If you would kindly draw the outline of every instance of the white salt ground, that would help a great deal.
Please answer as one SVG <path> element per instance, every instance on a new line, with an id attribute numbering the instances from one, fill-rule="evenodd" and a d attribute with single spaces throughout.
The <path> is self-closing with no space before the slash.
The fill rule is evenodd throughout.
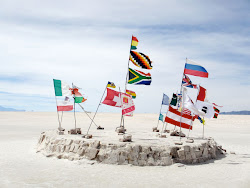
<path id="1" fill-rule="evenodd" d="M 229 154 L 222 158 L 217 160 L 212 160 L 202 164 L 196 165 L 185 165 L 175 164 L 171 166 L 161 167 L 142 167 L 126 165 L 114 165 L 98 164 L 97 162 L 88 160 L 74 161 L 52 158 L 47 158 L 41 154 L 36 152 L 36 145 L 41 132 L 50 129 L 54 129 L 58 126 L 56 113 L 15 112 L 0 112 L 0 187 L 93 187 L 197 187 L 250 187 L 250 116 L 233 116 L 219 115 L 218 119 L 206 120 L 205 133 L 206 137 L 212 136 Z M 133 118 L 128 117 L 125 119 L 126 127 L 130 133 L 141 131 L 152 136 L 150 139 L 154 139 L 154 135 L 151 133 L 152 127 L 157 124 L 157 114 L 135 114 Z M 96 122 L 107 130 L 114 130 L 120 123 L 120 114 L 106 114 L 102 113 L 97 115 Z M 90 122 L 87 116 L 82 113 L 78 113 L 77 116 L 78 127 L 81 127 L 85 132 Z M 63 121 L 63 127 L 67 129 L 74 127 L 73 113 L 65 113 Z M 198 122 L 194 122 L 194 129 L 189 136 L 197 137 L 201 137 L 202 133 L 202 125 Z M 94 134 L 97 129 L 93 126 L 90 133 Z M 184 130 L 184 134 L 188 134 L 188 131 Z M 230 154 L 231 150 L 237 154 Z M 170 124 L 168 128 L 174 128 Z"/>

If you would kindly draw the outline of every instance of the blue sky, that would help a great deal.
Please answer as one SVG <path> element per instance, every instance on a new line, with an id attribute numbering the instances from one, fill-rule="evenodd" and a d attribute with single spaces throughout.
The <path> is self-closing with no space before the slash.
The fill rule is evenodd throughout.
<path id="1" fill-rule="evenodd" d="M 25 0 L 23 1 L 1 1 L 0 12 L 0 57 L 1 61 L 0 78 L 0 105 L 20 109 L 39 111 L 56 111 L 52 78 L 60 79 L 70 84 L 73 83 L 82 88 L 82 92 L 88 97 L 88 101 L 83 105 L 87 111 L 94 111 L 100 99 L 107 81 L 112 81 L 123 90 L 127 68 L 130 43 L 132 34 L 137 37 L 139 41 L 138 50 L 148 55 L 153 62 L 153 70 L 143 72 L 150 72 L 152 76 L 152 86 L 129 86 L 128 89 L 133 90 L 137 93 L 136 106 L 136 113 L 151 112 L 158 113 L 163 92 L 170 95 L 180 89 L 180 84 L 186 57 L 205 67 L 210 74 L 208 79 L 190 76 L 193 83 L 200 84 L 207 89 L 207 96 L 209 101 L 224 106 L 221 111 L 244 110 L 250 110 L 250 102 L 249 98 L 250 92 L 250 68 L 249 64 L 250 54 L 250 1 L 191 1 L 184 0 L 180 1 L 156 0 L 152 1 L 142 0 L 134 1 L 130 0 L 122 1 L 113 0 L 101 1 L 67 1 L 63 0 L 47 1 Z M 121 110 L 103 105 L 99 110 L 105 112 L 119 112 Z M 195 99 L 197 91 L 189 89 L 188 94 Z"/>

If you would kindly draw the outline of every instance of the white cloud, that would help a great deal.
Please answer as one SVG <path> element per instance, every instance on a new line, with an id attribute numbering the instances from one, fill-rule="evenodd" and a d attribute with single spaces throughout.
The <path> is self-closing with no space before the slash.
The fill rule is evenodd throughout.
<path id="1" fill-rule="evenodd" d="M 114 81 L 123 91 L 125 80 L 131 34 L 137 35 L 139 42 L 138 50 L 148 55 L 153 61 L 153 69 L 149 71 L 152 75 L 152 86 L 128 86 L 137 93 L 136 106 L 137 112 L 158 112 L 163 91 L 170 95 L 180 89 L 180 85 L 186 56 L 206 67 L 210 74 L 210 79 L 205 79 L 192 77 L 193 83 L 202 83 L 209 91 L 209 98 L 222 105 L 226 106 L 224 110 L 234 110 L 234 103 L 239 102 L 237 109 L 246 108 L 249 104 L 246 97 L 236 100 L 239 89 L 249 93 L 249 87 L 239 84 L 243 80 L 249 80 L 249 69 L 245 64 L 250 55 L 249 45 L 250 39 L 249 34 L 244 32 L 222 31 L 215 24 L 221 24 L 234 23 L 245 14 L 243 3 L 234 4 L 228 3 L 226 8 L 223 3 L 214 3 L 201 1 L 195 4 L 188 1 L 130 1 L 88 1 L 88 3 L 81 1 L 52 1 L 16 1 L 6 1 L 0 8 L 0 14 L 4 19 L 0 20 L 0 48 L 1 68 L 0 91 L 5 91 L 15 94 L 34 96 L 54 97 L 52 78 L 62 79 L 69 83 L 73 82 L 83 88 L 83 92 L 88 96 L 88 101 L 85 105 L 87 110 L 94 111 L 99 101 L 105 85 L 107 81 Z M 226 55 L 233 56 L 239 56 L 243 57 L 243 62 L 237 62 Z M 46 109 L 46 100 L 36 101 L 39 105 Z M 25 97 L 25 101 L 15 100 L 18 105 L 28 101 Z M 242 9 L 242 14 L 234 12 L 235 9 Z M 52 104 L 48 103 L 48 109 L 53 109 Z M 249 25 L 241 28 L 249 29 Z M 106 110 L 112 110 L 107 107 L 102 108 Z M 232 85 L 237 88 L 232 91 Z M 234 26 L 228 25 L 229 30 Z"/>

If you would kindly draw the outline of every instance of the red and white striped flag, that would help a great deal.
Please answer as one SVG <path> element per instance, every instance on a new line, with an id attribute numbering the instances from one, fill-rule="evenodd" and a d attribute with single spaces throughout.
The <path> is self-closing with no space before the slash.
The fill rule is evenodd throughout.
<path id="1" fill-rule="evenodd" d="M 173 124 L 173 125 L 180 126 L 180 121 L 181 123 L 181 127 L 187 129 L 191 128 L 190 129 L 192 130 L 192 122 L 194 118 L 190 115 L 186 114 L 182 114 L 182 115 L 181 117 L 181 112 L 180 112 L 177 110 L 171 107 L 171 105 L 169 105 L 169 110 L 165 118 L 165 122 Z"/>
<path id="2" fill-rule="evenodd" d="M 185 108 L 183 108 L 183 114 L 191 115 L 191 111 L 189 109 Z"/>

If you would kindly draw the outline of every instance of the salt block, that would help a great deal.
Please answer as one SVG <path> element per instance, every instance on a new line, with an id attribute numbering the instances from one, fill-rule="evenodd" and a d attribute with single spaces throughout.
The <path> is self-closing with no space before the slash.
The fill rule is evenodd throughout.
<path id="1" fill-rule="evenodd" d="M 64 132 L 63 131 L 59 131 L 58 134 L 60 135 L 64 135 Z"/>
<path id="2" fill-rule="evenodd" d="M 87 134 L 83 136 L 83 138 L 90 139 L 92 138 L 92 135 L 91 134 Z"/>
<path id="3" fill-rule="evenodd" d="M 189 139 L 185 141 L 188 143 L 194 143 L 194 140 L 193 139 Z"/>
<path id="4" fill-rule="evenodd" d="M 166 135 L 159 135 L 160 138 L 166 138 Z"/>
<path id="5" fill-rule="evenodd" d="M 123 127 L 117 127 L 116 130 L 117 133 L 125 133 L 126 131 L 127 130 Z"/>
<path id="6" fill-rule="evenodd" d="M 170 136 L 179 136 L 183 137 L 187 136 L 183 133 L 176 130 L 172 132 L 171 131 Z"/>
<path id="7" fill-rule="evenodd" d="M 124 138 L 120 138 L 119 141 L 122 142 L 131 142 L 132 140 L 132 135 L 128 134 L 127 134 L 122 137 Z"/>
<path id="8" fill-rule="evenodd" d="M 76 130 L 74 129 L 70 129 L 68 132 L 68 134 L 77 134 Z"/>
<path id="9" fill-rule="evenodd" d="M 233 151 L 230 151 L 230 154 L 237 154 Z"/>
<path id="10" fill-rule="evenodd" d="M 153 127 L 153 132 L 158 132 L 160 131 L 156 128 L 158 127 Z"/>
<path id="11" fill-rule="evenodd" d="M 168 129 L 164 130 L 164 133 L 170 133 L 170 130 L 166 130 Z"/>
<path id="12" fill-rule="evenodd" d="M 81 128 L 76 128 L 76 134 L 81 134 Z"/>
<path id="13" fill-rule="evenodd" d="M 184 143 L 180 142 L 175 142 L 175 145 L 182 145 Z"/>

